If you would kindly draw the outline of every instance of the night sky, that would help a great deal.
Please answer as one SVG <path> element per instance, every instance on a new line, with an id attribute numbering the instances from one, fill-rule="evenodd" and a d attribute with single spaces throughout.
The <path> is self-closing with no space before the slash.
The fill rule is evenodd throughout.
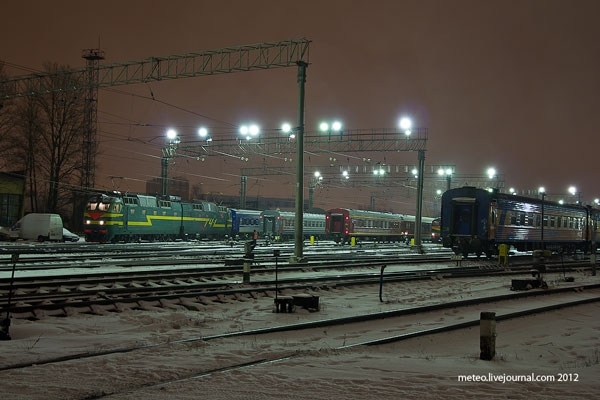
<path id="1" fill-rule="evenodd" d="M 488 167 L 495 167 L 508 187 L 530 192 L 543 185 L 548 193 L 568 200 L 567 188 L 573 184 L 587 203 L 600 196 L 597 159 L 600 95 L 600 1 L 507 1 L 386 1 L 190 1 L 59 1 L 4 2 L 0 27 L 0 60 L 9 63 L 8 73 L 22 75 L 41 69 L 48 60 L 72 67 L 84 67 L 81 50 L 100 47 L 106 54 L 106 62 L 118 62 L 239 45 L 304 37 L 312 40 L 306 87 L 306 131 L 316 130 L 321 119 L 339 119 L 347 129 L 396 127 L 400 116 L 409 115 L 417 126 L 429 129 L 425 164 L 449 164 L 457 166 L 453 186 L 460 184 L 461 176 L 484 175 Z M 177 128 L 184 141 L 200 124 L 208 127 L 212 135 L 234 135 L 237 126 L 254 120 L 263 130 L 278 129 L 282 121 L 297 121 L 296 67 L 266 71 L 239 73 L 100 89 L 98 115 L 101 150 L 95 182 L 100 188 L 144 191 L 143 181 L 160 175 L 160 155 L 167 127 Z M 231 158 L 206 161 L 175 160 L 170 173 L 186 177 L 205 193 L 239 194 L 240 167 L 257 167 L 274 161 L 256 158 L 244 164 Z M 316 207 L 367 207 L 373 188 L 338 189 L 324 186 L 315 194 Z M 294 176 L 249 178 L 248 196 L 294 196 Z M 394 194 L 376 203 L 388 211 L 414 212 L 414 190 L 396 187 Z M 398 154 L 369 154 L 371 159 L 400 164 L 418 163 L 416 153 L 402 152 Z M 306 162 L 306 168 L 327 162 L 313 155 Z M 433 201 L 424 210 L 435 214 Z"/>

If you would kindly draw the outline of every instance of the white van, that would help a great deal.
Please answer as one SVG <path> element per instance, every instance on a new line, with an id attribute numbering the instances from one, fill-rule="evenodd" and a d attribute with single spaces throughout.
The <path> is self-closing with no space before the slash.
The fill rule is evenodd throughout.
<path id="1" fill-rule="evenodd" d="M 41 213 L 32 213 L 26 215 L 14 225 L 11 229 L 12 232 L 18 233 L 18 237 L 25 240 L 50 241 L 63 241 L 63 225 L 61 217 L 57 214 Z"/>

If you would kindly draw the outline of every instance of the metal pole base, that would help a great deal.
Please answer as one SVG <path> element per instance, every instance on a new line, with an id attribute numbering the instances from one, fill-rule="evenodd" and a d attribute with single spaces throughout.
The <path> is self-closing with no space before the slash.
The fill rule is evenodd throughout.
<path id="1" fill-rule="evenodd" d="M 249 262 L 244 262 L 243 271 L 243 283 L 250 283 L 250 269 L 251 263 Z"/>
<path id="2" fill-rule="evenodd" d="M 289 259 L 289 263 L 292 264 L 307 264 L 308 261 L 306 257 L 299 257 L 292 255 Z"/>

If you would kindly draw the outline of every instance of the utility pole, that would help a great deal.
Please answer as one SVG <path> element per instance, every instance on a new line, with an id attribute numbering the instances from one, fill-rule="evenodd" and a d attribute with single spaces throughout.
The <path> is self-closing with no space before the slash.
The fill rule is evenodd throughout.
<path id="1" fill-rule="evenodd" d="M 97 148 L 97 116 L 98 94 L 99 66 L 101 60 L 105 60 L 104 51 L 100 49 L 86 49 L 82 51 L 82 58 L 86 59 L 87 77 L 87 90 L 85 102 L 84 121 L 84 129 L 83 170 L 82 185 L 84 189 L 88 190 L 94 187 L 95 175 L 95 159 Z"/>
<path id="2" fill-rule="evenodd" d="M 296 135 L 297 153 L 296 189 L 295 210 L 295 247 L 294 254 L 289 261 L 295 263 L 300 263 L 304 261 L 303 252 L 303 229 L 304 187 L 303 183 L 304 179 L 304 121 L 305 117 L 304 113 L 305 97 L 306 69 L 309 63 L 302 61 L 297 61 L 298 73 L 297 77 L 298 87 L 298 123 Z"/>

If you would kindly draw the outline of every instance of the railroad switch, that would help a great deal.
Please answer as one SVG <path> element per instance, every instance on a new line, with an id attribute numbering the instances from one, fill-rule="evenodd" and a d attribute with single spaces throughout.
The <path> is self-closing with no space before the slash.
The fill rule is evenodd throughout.
<path id="1" fill-rule="evenodd" d="M 534 279 L 513 279 L 511 282 L 511 290 L 515 291 L 516 290 L 528 290 L 532 289 L 537 288 L 547 289 L 548 287 L 547 283 L 543 279 L 540 270 L 536 269 L 532 269 L 531 274 Z M 540 266 L 543 267 L 542 272 L 545 272 L 545 266 Z"/>
<path id="2" fill-rule="evenodd" d="M 298 295 L 284 296 L 279 296 L 274 299 L 275 307 L 276 312 L 291 313 L 295 311 L 296 307 L 301 307 L 307 310 L 312 311 L 319 311 L 319 296 L 308 294 L 296 294 Z"/>

